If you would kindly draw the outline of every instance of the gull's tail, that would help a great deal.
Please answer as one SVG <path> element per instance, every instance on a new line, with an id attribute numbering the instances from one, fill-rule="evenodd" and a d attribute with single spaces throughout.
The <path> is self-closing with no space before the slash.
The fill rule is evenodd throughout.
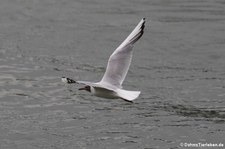
<path id="1" fill-rule="evenodd" d="M 130 91 L 121 89 L 117 89 L 117 92 L 118 96 L 125 100 L 130 101 L 131 102 L 137 98 L 139 97 L 137 96 L 139 96 L 141 92 L 139 91 Z"/>
<path id="2" fill-rule="evenodd" d="M 78 83 L 74 80 L 66 77 L 63 77 L 61 78 L 62 82 L 69 84 Z"/>

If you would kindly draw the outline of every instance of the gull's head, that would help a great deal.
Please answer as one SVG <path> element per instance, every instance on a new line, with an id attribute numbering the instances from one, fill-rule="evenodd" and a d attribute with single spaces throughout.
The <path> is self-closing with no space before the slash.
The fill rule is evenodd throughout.
<path id="1" fill-rule="evenodd" d="M 87 86 L 82 87 L 84 88 L 79 88 L 79 90 L 85 90 L 89 92 L 91 92 L 91 87 L 87 85 Z"/>

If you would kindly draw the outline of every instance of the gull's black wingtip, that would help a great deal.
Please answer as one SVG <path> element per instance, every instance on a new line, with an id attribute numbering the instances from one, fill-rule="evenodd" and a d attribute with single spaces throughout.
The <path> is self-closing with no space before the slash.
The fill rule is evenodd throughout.
<path id="1" fill-rule="evenodd" d="M 142 30 L 143 30 L 145 26 L 145 19 L 146 21 L 145 17 L 141 19 L 143 20 L 142 24 L 142 28 L 141 26 Z"/>
<path id="2" fill-rule="evenodd" d="M 62 76 L 61 81 L 68 84 L 77 83 L 75 80 L 65 77 L 63 77 Z"/>
<path id="3" fill-rule="evenodd" d="M 141 37 L 143 33 L 144 33 L 145 23 L 145 17 L 141 19 L 144 21 L 142 22 L 141 31 Z"/>

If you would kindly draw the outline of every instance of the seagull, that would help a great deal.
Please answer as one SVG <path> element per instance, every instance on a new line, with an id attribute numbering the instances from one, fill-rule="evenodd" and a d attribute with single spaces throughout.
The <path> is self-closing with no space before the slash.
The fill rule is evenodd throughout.
<path id="1" fill-rule="evenodd" d="M 133 51 L 133 46 L 142 36 L 144 32 L 145 24 L 145 18 L 143 18 L 129 35 L 119 46 L 111 55 L 109 58 L 106 70 L 104 75 L 100 82 L 93 83 L 95 82 L 80 81 L 76 81 L 70 78 L 64 77 L 62 77 L 62 82 L 70 84 L 75 83 L 82 84 L 86 85 L 82 88 L 79 88 L 79 90 L 84 90 L 89 92 L 96 96 L 100 97 L 105 98 L 113 99 L 118 98 L 131 102 L 139 97 L 139 96 L 141 92 L 139 91 L 133 91 L 125 90 L 122 88 L 122 84 L 127 74 L 132 59 Z"/>

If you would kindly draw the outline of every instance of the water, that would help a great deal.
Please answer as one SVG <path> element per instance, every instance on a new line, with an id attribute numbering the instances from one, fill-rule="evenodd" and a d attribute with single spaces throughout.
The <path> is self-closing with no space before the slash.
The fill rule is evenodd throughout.
<path id="1" fill-rule="evenodd" d="M 0 149 L 70 149 L 79 148 L 84 149 L 103 148 L 112 149 L 116 148 L 133 149 L 169 149 L 181 148 L 180 143 L 225 143 L 224 137 L 225 133 L 225 87 L 224 83 L 225 77 L 225 38 L 224 34 L 225 28 L 225 4 L 223 0 L 210 1 L 196 0 L 158 0 L 107 1 L 96 0 L 76 1 L 70 0 L 59 1 L 55 0 L 37 1 L 14 0 L 16 1 L 1 0 L 0 5 L 0 89 Z M 146 17 L 146 27 L 144 35 L 134 48 L 134 55 L 130 70 L 124 84 L 125 89 L 136 90 L 141 90 L 142 94 L 133 104 L 120 100 L 111 100 L 94 97 L 87 93 L 76 91 L 80 86 L 62 84 L 60 78 L 66 76 L 79 80 L 99 80 L 102 76 L 109 56 L 142 18 Z"/>

